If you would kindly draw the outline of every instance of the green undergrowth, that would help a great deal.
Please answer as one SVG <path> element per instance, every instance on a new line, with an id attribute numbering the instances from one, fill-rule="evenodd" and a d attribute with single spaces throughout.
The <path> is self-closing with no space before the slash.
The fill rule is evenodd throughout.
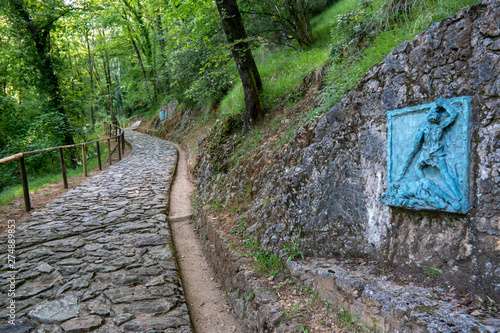
<path id="1" fill-rule="evenodd" d="M 415 36 L 429 27 L 435 22 L 452 15 L 459 11 L 481 1 L 475 0 L 446 0 L 406 1 L 413 6 L 408 8 L 407 12 L 399 13 L 388 12 L 390 9 L 388 4 L 398 2 L 395 0 L 387 1 L 375 0 L 371 6 L 363 7 L 362 3 L 354 10 L 337 16 L 335 27 L 344 33 L 332 32 L 331 54 L 332 60 L 325 79 L 326 87 L 322 93 L 322 104 L 319 108 L 321 113 L 326 111 L 340 100 L 348 90 L 354 87 L 371 67 L 380 62 L 397 46 L 407 40 L 412 40 Z"/>
<path id="2" fill-rule="evenodd" d="M 265 109 L 271 109 L 285 100 L 292 103 L 300 99 L 300 87 L 305 77 L 329 63 L 329 68 L 325 82 L 327 86 L 322 95 L 323 102 L 320 108 L 322 113 L 330 108 L 344 96 L 346 91 L 352 88 L 372 66 L 380 62 L 398 45 L 406 40 L 410 40 L 435 22 L 453 14 L 465 7 L 478 3 L 478 0 L 445 0 L 407 1 L 409 7 L 401 13 L 390 6 L 397 0 L 376 0 L 372 3 L 365 1 L 344 0 L 339 2 L 312 20 L 313 35 L 316 41 L 308 50 L 297 50 L 286 48 L 274 52 L 262 47 L 254 53 L 264 85 L 262 104 Z M 221 102 L 221 115 L 242 113 L 244 107 L 244 98 L 241 84 L 239 81 Z M 332 58 L 332 51 L 340 48 L 345 55 L 338 61 Z"/>
<path id="3" fill-rule="evenodd" d="M 307 49 L 293 49 L 289 47 L 271 47 L 264 45 L 253 52 L 264 86 L 261 102 L 265 110 L 273 114 L 271 119 L 277 118 L 273 113 L 280 112 L 283 108 L 292 109 L 296 102 L 300 102 L 306 87 L 303 86 L 304 79 L 314 72 L 327 68 L 323 78 L 324 88 L 316 94 L 319 106 L 299 111 L 307 114 L 298 121 L 292 121 L 287 125 L 277 126 L 280 131 L 286 130 L 279 142 L 279 146 L 289 141 L 298 127 L 308 121 L 318 118 L 345 96 L 346 92 L 354 87 L 371 67 L 384 59 L 392 49 L 406 40 L 410 40 L 435 22 L 471 5 L 478 3 L 478 0 L 362 0 L 342 0 L 311 20 L 315 43 Z M 213 123 L 215 119 L 222 119 L 229 115 L 241 115 L 244 109 L 244 95 L 240 80 L 236 80 L 234 85 L 223 98 L 216 110 L 207 109 L 197 117 L 198 127 Z M 167 96 L 146 114 L 146 119 L 156 116 L 160 107 L 172 98 Z M 245 145 L 246 138 L 243 133 L 239 144 Z M 232 156 L 232 162 L 244 159 L 240 156 Z M 266 128 L 277 127 L 272 124 L 265 124 Z M 234 66 L 234 62 L 230 62 L 225 66 Z M 400 9 L 401 4 L 406 4 Z"/>
<path id="4" fill-rule="evenodd" d="M 271 120 L 258 125 L 256 130 L 249 133 L 241 133 L 235 145 L 233 154 L 229 158 L 230 165 L 235 166 L 245 161 L 266 138 L 266 133 L 279 133 L 280 137 L 275 146 L 279 147 L 289 142 L 301 125 L 320 117 L 344 96 L 348 90 L 354 87 L 371 67 L 383 60 L 397 45 L 411 39 L 437 21 L 478 2 L 477 0 L 429 0 L 423 1 L 409 0 L 405 2 L 398 0 L 383 1 L 381 0 L 367 1 L 342 0 L 312 20 L 313 33 L 316 41 L 312 47 L 306 50 L 296 50 L 289 48 L 273 51 L 262 47 L 254 53 L 264 84 L 263 105 L 267 110 L 271 110 Z M 327 63 L 323 89 L 317 93 L 319 107 L 300 108 L 299 112 L 303 115 L 287 115 L 290 121 L 284 125 L 281 121 L 285 118 L 276 114 L 284 106 L 290 109 L 302 98 L 300 88 L 304 79 L 312 72 L 320 70 Z M 244 108 L 244 99 L 241 83 L 237 83 L 221 102 L 219 117 L 240 114 Z M 402 9 L 396 6 L 402 3 L 407 4 Z"/>

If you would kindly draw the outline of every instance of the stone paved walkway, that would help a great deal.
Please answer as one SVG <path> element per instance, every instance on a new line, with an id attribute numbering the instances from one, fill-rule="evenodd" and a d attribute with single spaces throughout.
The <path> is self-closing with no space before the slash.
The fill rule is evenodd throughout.
<path id="1" fill-rule="evenodd" d="M 9 298 L 10 278 L 14 274 L 8 264 L 7 232 L 0 236 L 0 332 L 83 332 L 93 330 L 97 332 L 192 332 L 191 326 L 175 258 L 167 216 L 169 191 L 177 159 L 177 150 L 168 142 L 128 130 L 125 135 L 133 147 L 132 153 L 123 160 L 55 200 L 16 227 L 15 272 L 15 325 L 8 324 L 11 303 Z"/>

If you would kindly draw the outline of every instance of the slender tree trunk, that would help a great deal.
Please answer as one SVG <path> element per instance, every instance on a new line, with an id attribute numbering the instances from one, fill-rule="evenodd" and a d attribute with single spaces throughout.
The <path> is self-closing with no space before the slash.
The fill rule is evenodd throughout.
<path id="1" fill-rule="evenodd" d="M 19 22 L 26 28 L 27 36 L 30 43 L 35 48 L 35 52 L 28 58 L 32 65 L 40 73 L 40 79 L 36 81 L 36 86 L 41 95 L 48 97 L 47 105 L 47 109 L 58 113 L 61 118 L 61 127 L 54 134 L 56 137 L 62 135 L 62 140 L 64 144 L 69 145 L 74 144 L 74 139 L 67 115 L 64 107 L 63 98 L 60 90 L 58 77 L 56 73 L 51 55 L 51 37 L 50 33 L 54 22 L 65 14 L 59 16 L 50 18 L 46 24 L 40 26 L 40 22 L 34 22 L 30 14 L 26 9 L 23 0 L 12 0 L 8 2 L 11 10 L 12 19 Z M 71 154 L 71 163 L 76 167 L 76 158 L 75 154 Z"/>
<path id="2" fill-rule="evenodd" d="M 133 37 L 132 32 L 129 26 L 127 26 L 129 37 L 131 41 L 136 52 L 137 57 L 142 70 L 143 77 L 144 81 L 144 85 L 149 98 L 151 98 L 151 92 L 148 83 L 147 79 L 147 75 L 142 59 L 140 51 L 138 48 L 134 38 Z"/>
<path id="3" fill-rule="evenodd" d="M 309 18 L 307 13 L 308 1 L 304 0 L 287 0 L 288 10 L 293 21 L 296 25 L 292 25 L 293 31 L 290 32 L 297 40 L 301 46 L 308 46 L 312 45 L 313 41 L 312 36 L 312 31 Z"/>
<path id="4" fill-rule="evenodd" d="M 106 56 L 102 58 L 104 73 L 105 78 L 106 82 L 106 87 L 108 99 L 107 100 L 107 104 L 111 119 L 111 122 L 116 125 L 118 124 L 115 113 L 114 112 L 114 107 L 112 95 L 112 82 L 111 80 L 109 59 L 106 53 Z"/>
<path id="5" fill-rule="evenodd" d="M 117 62 L 116 66 L 117 68 L 115 74 L 115 79 L 117 83 L 117 87 L 116 98 L 119 107 L 119 111 L 123 118 L 125 118 L 124 102 L 122 90 L 121 85 L 121 66 L 119 61 L 115 61 Z"/>
<path id="6" fill-rule="evenodd" d="M 166 50 L 165 33 L 162 26 L 162 17 L 160 12 L 157 17 L 157 34 L 159 42 L 159 47 L 160 57 L 159 55 L 160 63 L 158 69 L 160 73 L 158 76 L 159 78 L 159 90 L 164 91 L 169 85 L 168 73 L 165 64 L 167 63 Z"/>
<path id="7" fill-rule="evenodd" d="M 62 116 L 64 143 L 69 144 L 74 143 L 66 113 L 63 104 L 63 100 L 59 89 L 58 78 L 55 73 L 52 59 L 50 53 L 51 48 L 50 39 L 50 32 L 52 24 L 45 25 L 43 28 L 40 28 L 33 22 L 31 17 L 24 7 L 24 2 L 21 0 L 8 1 L 14 15 L 18 16 L 13 19 L 21 19 L 26 27 L 28 35 L 33 43 L 35 48 L 36 53 L 32 57 L 33 64 L 40 74 L 42 79 L 37 82 L 37 87 L 41 93 L 48 95 L 50 99 L 48 103 L 49 108 L 57 112 Z"/>
<path id="8" fill-rule="evenodd" d="M 93 70 L 94 66 L 93 61 L 93 54 L 91 53 L 90 44 L 87 36 L 85 37 L 86 41 L 88 54 L 89 70 L 90 87 L 91 91 L 91 96 L 90 113 L 91 125 L 92 133 L 94 130 L 95 120 L 94 99 L 94 79 Z"/>
<path id="9" fill-rule="evenodd" d="M 232 53 L 240 75 L 245 97 L 244 127 L 247 131 L 253 128 L 254 124 L 259 118 L 263 117 L 263 111 L 260 103 L 259 94 L 262 90 L 262 82 L 248 42 L 246 41 L 247 36 L 236 0 L 216 0 L 217 7 L 221 18 L 222 25 L 228 41 L 232 46 Z"/>
<path id="10" fill-rule="evenodd" d="M 114 111 L 114 107 L 112 95 L 112 83 L 109 54 L 106 48 L 104 54 L 102 58 L 104 74 L 106 82 L 107 93 L 108 97 L 107 104 L 108 102 L 108 109 L 110 113 L 111 121 L 115 126 L 119 126 L 119 124 Z M 106 39 L 105 31 L 104 30 L 100 31 L 103 36 L 105 43 Z"/>

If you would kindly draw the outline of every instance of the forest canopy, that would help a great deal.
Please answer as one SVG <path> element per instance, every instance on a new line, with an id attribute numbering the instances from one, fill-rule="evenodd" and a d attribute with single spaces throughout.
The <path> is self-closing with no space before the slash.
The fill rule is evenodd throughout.
<path id="1" fill-rule="evenodd" d="M 217 103 L 238 79 L 238 72 L 231 56 L 231 45 L 226 42 L 215 0 L 180 0 L 174 1 L 140 0 L 8 0 L 0 3 L 0 87 L 0 156 L 7 156 L 18 152 L 84 141 L 93 135 L 95 124 L 103 119 L 117 121 L 146 111 L 155 105 L 173 99 L 195 107 Z M 309 13 L 326 8 L 331 1 L 310 0 L 274 0 L 270 1 L 241 1 L 242 15 L 250 33 L 245 41 L 251 48 L 267 43 L 292 47 L 307 47 L 311 42 Z M 39 169 L 44 167 L 31 160 Z M 2 185 L 9 183 L 3 178 Z"/>

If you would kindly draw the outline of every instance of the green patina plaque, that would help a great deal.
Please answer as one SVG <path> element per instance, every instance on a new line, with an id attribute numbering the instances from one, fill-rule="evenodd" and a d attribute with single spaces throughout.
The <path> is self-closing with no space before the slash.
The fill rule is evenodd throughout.
<path id="1" fill-rule="evenodd" d="M 433 103 L 391 111 L 388 112 L 387 172 L 388 188 L 381 201 L 390 206 L 394 206 L 417 210 L 434 210 L 465 214 L 470 209 L 469 198 L 470 106 L 471 98 L 466 96 L 445 100 L 440 98 Z"/>

